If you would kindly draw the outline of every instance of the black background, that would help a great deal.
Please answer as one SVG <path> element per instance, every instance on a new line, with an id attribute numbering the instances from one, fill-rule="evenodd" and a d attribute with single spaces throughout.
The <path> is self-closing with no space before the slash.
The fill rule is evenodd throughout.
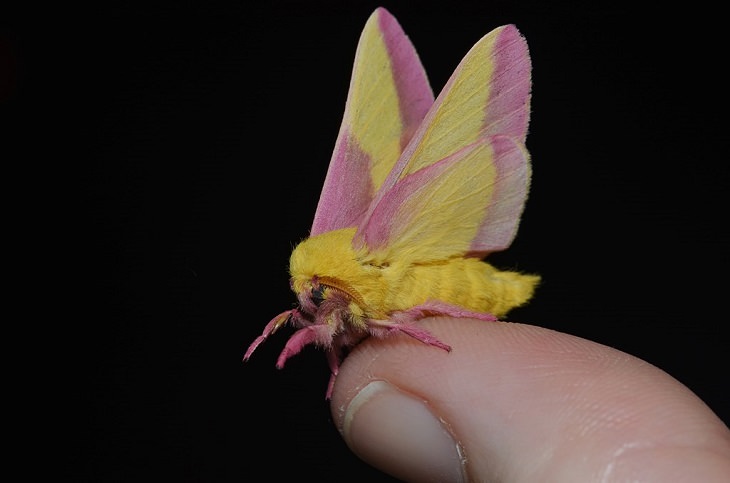
<path id="1" fill-rule="evenodd" d="M 293 306 L 286 270 L 291 247 L 307 234 L 341 119 L 356 42 L 375 2 L 191 2 L 166 3 L 118 2 L 43 12 L 26 9 L 3 27 L 3 117 L 8 123 L 6 146 L 20 149 L 7 165 L 9 222 L 19 222 L 9 235 L 8 265 L 20 268 L 11 285 L 26 309 L 8 334 L 9 345 L 22 350 L 21 365 L 35 369 L 32 377 L 11 377 L 29 397 L 17 400 L 48 418 L 29 444 L 42 444 L 52 432 L 49 453 L 65 453 L 58 475 L 71 481 L 250 481 L 257 472 L 269 479 L 306 478 L 315 481 L 390 481 L 349 452 L 333 425 L 324 396 L 328 373 L 324 355 L 311 348 L 290 361 L 283 372 L 273 368 L 287 331 L 273 337 L 244 365 L 242 353 L 272 316 Z M 728 232 L 725 204 L 728 175 L 725 51 L 719 12 L 696 2 L 681 9 L 642 10 L 617 2 L 484 2 L 384 2 L 414 42 L 436 93 L 472 44 L 494 27 L 514 22 L 528 40 L 533 61 L 533 110 L 528 144 L 533 160 L 533 186 L 518 236 L 511 248 L 490 258 L 494 265 L 540 273 L 545 280 L 531 305 L 512 312 L 509 319 L 563 331 L 624 350 L 665 369 L 699 395 L 727 423 L 730 419 L 726 356 Z"/>

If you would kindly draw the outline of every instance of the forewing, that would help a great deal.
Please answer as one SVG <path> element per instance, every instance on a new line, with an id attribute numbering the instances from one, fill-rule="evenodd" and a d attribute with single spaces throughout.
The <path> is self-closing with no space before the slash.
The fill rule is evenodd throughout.
<path id="1" fill-rule="evenodd" d="M 528 191 L 530 175 L 529 157 L 524 145 L 528 125 L 531 81 L 531 65 L 526 42 L 514 26 L 508 25 L 491 31 L 473 46 L 458 66 L 379 191 L 356 236 L 357 242 L 373 250 L 402 246 L 406 240 L 418 240 L 425 251 L 441 256 L 470 255 L 480 256 L 506 248 L 515 236 Z"/>
<path id="2" fill-rule="evenodd" d="M 420 124 L 433 101 L 433 95 L 424 70 L 413 46 L 394 17 L 385 8 L 379 8 L 369 17 L 359 40 L 344 115 L 311 229 L 311 235 L 358 224 L 367 210 L 373 198 Z"/>

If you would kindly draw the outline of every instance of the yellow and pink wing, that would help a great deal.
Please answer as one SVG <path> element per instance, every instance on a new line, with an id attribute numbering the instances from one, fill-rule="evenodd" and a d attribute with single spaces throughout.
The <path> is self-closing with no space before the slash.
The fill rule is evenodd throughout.
<path id="1" fill-rule="evenodd" d="M 508 247 L 515 235 L 528 193 L 531 173 L 528 153 L 524 145 L 529 121 L 531 78 L 531 64 L 526 42 L 514 25 L 506 25 L 492 31 L 477 42 L 460 63 L 374 197 L 366 215 L 359 224 L 355 244 L 366 248 L 382 261 L 405 257 L 422 262 L 457 256 L 482 256 Z"/>
<path id="2" fill-rule="evenodd" d="M 392 169 L 433 103 L 434 97 L 422 65 L 413 46 L 394 17 L 385 8 L 377 8 L 368 19 L 359 40 L 343 119 L 318 204 L 310 234 L 315 235 L 340 228 L 357 226 L 369 208 L 374 196 Z"/>

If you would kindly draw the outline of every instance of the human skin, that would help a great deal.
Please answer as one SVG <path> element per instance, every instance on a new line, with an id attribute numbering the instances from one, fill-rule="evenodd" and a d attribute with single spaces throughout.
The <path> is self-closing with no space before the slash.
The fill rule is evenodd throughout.
<path id="1" fill-rule="evenodd" d="M 331 408 L 335 423 L 352 451 L 366 462 L 404 481 L 585 482 L 589 481 L 704 482 L 730 482 L 730 430 L 707 405 L 683 384 L 653 365 L 616 349 L 563 333 L 523 324 L 440 317 L 422 320 L 421 325 L 453 348 L 450 352 L 435 349 L 403 335 L 363 341 L 343 362 L 333 391 Z"/>

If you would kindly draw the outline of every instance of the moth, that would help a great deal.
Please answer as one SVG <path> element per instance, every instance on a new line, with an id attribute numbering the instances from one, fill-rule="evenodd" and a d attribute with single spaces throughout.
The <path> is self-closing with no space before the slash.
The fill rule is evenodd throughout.
<path id="1" fill-rule="evenodd" d="M 528 194 L 531 176 L 530 157 L 525 145 L 530 113 L 531 62 L 526 41 L 514 25 L 504 25 L 489 32 L 468 51 L 436 99 L 414 47 L 395 18 L 381 6 L 370 15 L 359 38 L 343 118 L 308 237 L 295 246 L 289 261 L 290 283 L 299 305 L 274 317 L 244 353 L 247 361 L 258 346 L 286 323 L 298 329 L 291 335 L 277 361 L 278 369 L 310 343 L 325 349 L 331 373 L 326 395 L 329 400 L 339 367 L 348 350 L 367 336 L 384 337 L 400 332 L 433 347 L 450 351 L 450 347 L 416 323 L 425 316 L 444 315 L 494 321 L 531 299 L 540 276 L 498 269 L 483 260 L 490 253 L 506 249 L 515 237 Z"/>

